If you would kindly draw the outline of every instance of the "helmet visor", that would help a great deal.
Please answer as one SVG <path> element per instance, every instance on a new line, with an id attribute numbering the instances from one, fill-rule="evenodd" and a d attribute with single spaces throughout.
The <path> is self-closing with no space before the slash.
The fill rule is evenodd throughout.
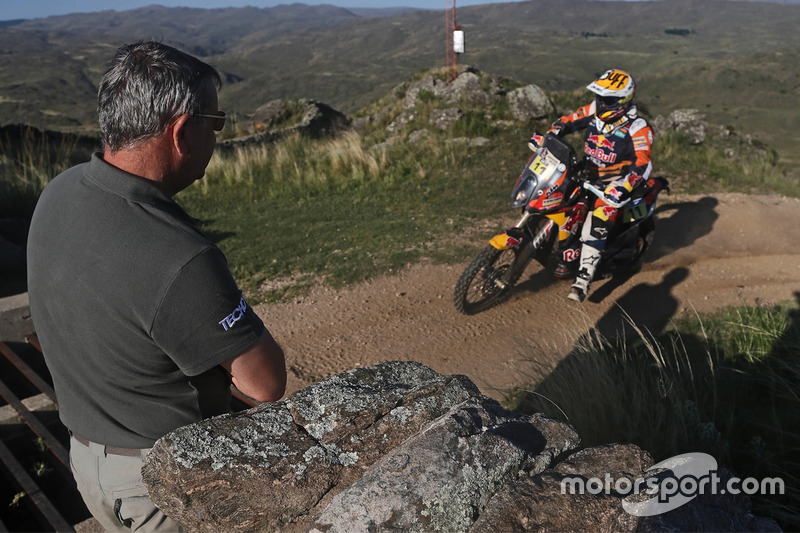
<path id="1" fill-rule="evenodd" d="M 622 103 L 623 98 L 612 96 L 599 96 L 599 94 L 596 98 L 597 108 L 605 110 L 614 110 L 618 108 Z"/>

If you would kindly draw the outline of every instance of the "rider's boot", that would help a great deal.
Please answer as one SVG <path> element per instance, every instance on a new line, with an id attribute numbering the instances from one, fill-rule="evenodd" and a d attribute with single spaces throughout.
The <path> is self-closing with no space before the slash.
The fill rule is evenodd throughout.
<path id="1" fill-rule="evenodd" d="M 601 253 L 597 248 L 584 244 L 581 251 L 580 266 L 577 276 L 572 286 L 568 295 L 568 299 L 578 302 L 583 302 L 588 294 L 590 285 L 600 259 Z"/>

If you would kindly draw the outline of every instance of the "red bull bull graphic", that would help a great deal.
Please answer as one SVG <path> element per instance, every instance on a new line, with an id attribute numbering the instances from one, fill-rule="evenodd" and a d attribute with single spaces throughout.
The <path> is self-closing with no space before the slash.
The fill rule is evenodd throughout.
<path id="1" fill-rule="evenodd" d="M 497 235 L 490 240 L 490 244 L 495 248 L 499 250 L 505 250 L 519 246 L 521 242 L 518 238 L 512 236 L 506 233 L 501 234 Z"/>
<path id="2" fill-rule="evenodd" d="M 608 138 L 601 134 L 602 135 L 589 135 L 587 138 L 587 142 L 595 145 L 596 147 L 606 149 L 612 151 L 614 150 L 615 146 L 614 142 L 608 140 Z"/>
<path id="3" fill-rule="evenodd" d="M 613 207 L 609 206 L 602 206 L 602 219 L 604 220 L 608 220 L 617 213 L 617 209 Z"/>
<path id="4" fill-rule="evenodd" d="M 611 164 L 615 162 L 617 158 L 617 154 L 614 151 L 615 147 L 615 143 L 609 140 L 603 135 L 592 134 L 587 136 L 584 149 L 587 156 L 591 158 L 598 163 L 607 163 Z"/>

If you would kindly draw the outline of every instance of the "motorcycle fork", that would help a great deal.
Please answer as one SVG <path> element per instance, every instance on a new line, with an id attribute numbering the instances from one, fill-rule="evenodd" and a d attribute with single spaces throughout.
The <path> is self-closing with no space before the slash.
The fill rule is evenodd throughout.
<path id="1" fill-rule="evenodd" d="M 515 278 L 524 270 L 533 259 L 536 252 L 542 248 L 550 236 L 552 231 L 557 228 L 557 224 L 552 219 L 548 217 L 546 222 L 532 238 L 523 243 L 515 257 L 510 269 L 503 278 L 504 282 Z M 523 231 L 531 215 L 530 213 L 526 212 L 517 223 L 516 228 Z"/>
<path id="2" fill-rule="evenodd" d="M 559 263 L 565 267 L 570 271 L 577 271 L 576 265 L 580 255 L 581 247 L 580 235 L 588 213 L 586 202 L 580 201 L 571 208 L 548 216 L 555 222 L 558 227 L 558 235 L 557 240 L 553 248 L 552 253 Z M 555 277 L 569 277 L 569 274 L 563 273 Z"/>
<path id="3" fill-rule="evenodd" d="M 558 228 L 558 224 L 550 217 L 546 217 L 546 222 L 533 236 L 527 231 L 526 227 L 531 216 L 531 212 L 525 212 L 514 227 L 490 239 L 490 245 L 501 252 L 514 248 L 517 249 L 514 260 L 502 277 L 493 281 L 499 288 L 504 289 L 510 281 L 516 279 L 534 258 L 534 254 L 540 250 L 550 236 L 552 231 Z"/>

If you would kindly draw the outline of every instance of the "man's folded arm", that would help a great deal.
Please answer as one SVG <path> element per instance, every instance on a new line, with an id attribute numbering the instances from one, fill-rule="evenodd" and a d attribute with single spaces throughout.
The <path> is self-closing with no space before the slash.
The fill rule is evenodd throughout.
<path id="1" fill-rule="evenodd" d="M 286 384 L 286 373 L 284 352 L 268 331 L 264 330 L 257 343 L 245 352 L 222 363 L 223 367 L 231 374 L 234 385 L 244 394 L 260 402 L 270 402 L 279 400 L 285 392 Z"/>

